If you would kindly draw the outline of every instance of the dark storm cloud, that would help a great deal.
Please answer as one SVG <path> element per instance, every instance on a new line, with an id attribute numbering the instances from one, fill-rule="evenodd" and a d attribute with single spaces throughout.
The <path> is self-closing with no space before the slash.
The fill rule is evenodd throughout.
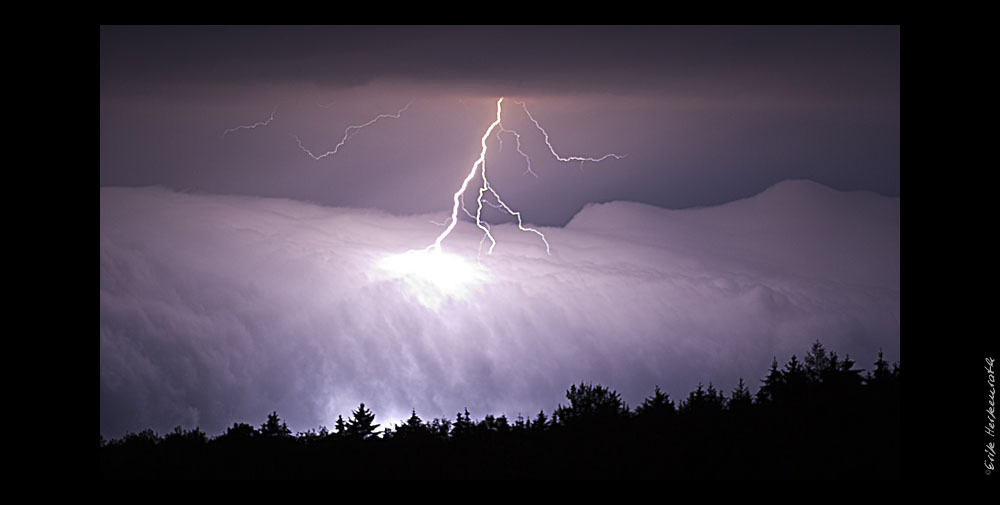
<path id="1" fill-rule="evenodd" d="M 541 92 L 649 92 L 694 95 L 732 93 L 797 94 L 815 99 L 890 99 L 898 95 L 898 27 L 748 27 L 536 26 L 346 26 L 332 27 L 280 27 L 103 27 L 101 34 L 101 69 L 104 88 L 120 90 L 170 82 L 231 84 L 304 82 L 333 87 L 356 86 L 379 80 L 427 81 L 439 84 L 472 85 L 484 94 L 531 94 Z"/>
<path id="2" fill-rule="evenodd" d="M 655 383 L 678 399 L 702 381 L 730 391 L 741 376 L 750 384 L 762 376 L 774 355 L 782 361 L 820 339 L 828 349 L 853 356 L 863 369 L 881 346 L 892 361 L 899 351 L 899 200 L 866 193 L 840 193 L 809 182 L 785 182 L 755 197 L 718 207 L 672 211 L 624 201 L 586 207 L 564 228 L 543 228 L 553 248 L 550 257 L 537 237 L 508 225 L 493 227 L 499 244 L 477 274 L 460 276 L 458 285 L 438 284 L 381 266 L 383 256 L 430 244 L 441 229 L 428 221 L 443 215 L 400 217 L 380 212 L 327 208 L 286 200 L 183 194 L 152 188 L 101 189 L 101 433 L 107 438 L 150 427 L 163 432 L 179 424 L 216 434 L 235 421 L 259 423 L 275 408 L 295 431 L 329 425 L 364 401 L 382 422 L 405 419 L 413 408 L 424 418 L 451 416 L 467 407 L 475 416 L 506 413 L 509 418 L 553 410 L 570 384 L 585 380 L 612 386 L 633 406 L 650 394 Z M 444 244 L 446 253 L 459 255 L 474 266 L 480 235 L 473 225 L 463 222 Z"/>
<path id="3" fill-rule="evenodd" d="M 787 178 L 806 178 L 843 190 L 871 190 L 887 196 L 899 196 L 899 31 L 897 27 L 574 27 L 559 26 L 401 27 L 305 27 L 103 27 L 101 31 L 101 186 L 162 185 L 177 189 L 290 198 L 338 206 L 378 208 L 398 213 L 424 213 L 441 209 L 477 154 L 480 137 L 491 120 L 497 96 L 508 96 L 503 124 L 520 131 L 540 177 L 525 179 L 523 158 L 500 152 L 496 138 L 491 139 L 490 164 L 497 184 L 531 223 L 563 225 L 588 202 L 630 200 L 670 208 L 711 205 L 749 196 Z M 583 167 L 556 162 L 512 100 L 526 100 L 561 154 L 628 153 L 628 159 Z M 396 110 L 413 99 L 413 106 L 397 121 L 384 121 L 355 135 L 339 154 L 316 162 L 298 149 L 292 135 L 320 153 L 334 146 L 347 127 Z M 277 106 L 275 118 L 268 126 L 221 137 L 225 130 L 264 121 Z"/>

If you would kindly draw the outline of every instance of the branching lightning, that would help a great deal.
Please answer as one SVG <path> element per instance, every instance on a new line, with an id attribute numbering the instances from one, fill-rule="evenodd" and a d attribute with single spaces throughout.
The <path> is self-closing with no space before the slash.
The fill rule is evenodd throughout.
<path id="1" fill-rule="evenodd" d="M 381 114 L 364 124 L 348 126 L 345 130 L 344 136 L 338 144 L 331 150 L 319 155 L 313 153 L 312 151 L 305 147 L 299 137 L 293 134 L 288 134 L 295 139 L 300 149 L 317 161 L 329 156 L 336 154 L 343 145 L 360 130 L 375 123 L 379 120 L 385 118 L 393 118 L 398 119 L 404 111 L 408 109 L 412 103 L 412 101 L 402 108 L 395 114 Z"/>
<path id="2" fill-rule="evenodd" d="M 267 120 L 262 122 L 257 122 L 251 125 L 242 125 L 232 128 L 228 129 L 223 132 L 222 136 L 225 136 L 230 133 L 233 133 L 241 129 L 254 129 L 259 127 L 266 126 L 272 122 L 276 113 L 277 105 L 272 112 Z"/>
<path id="3" fill-rule="evenodd" d="M 501 133 L 511 133 L 514 135 L 516 142 L 516 151 L 523 156 L 527 163 L 527 169 L 525 173 L 529 173 L 538 179 L 538 175 L 531 169 L 531 164 L 530 157 L 525 153 L 521 149 L 520 134 L 513 130 L 505 129 L 501 123 L 498 130 L 497 137 L 500 143 L 498 151 L 502 151 L 503 142 L 502 140 Z"/>
<path id="4" fill-rule="evenodd" d="M 442 243 L 457 225 L 460 208 L 483 232 L 479 245 L 478 259 L 487 238 L 491 243 L 487 254 L 492 254 L 496 244 L 490 225 L 482 220 L 483 204 L 504 211 L 516 218 L 519 230 L 537 234 L 545 245 L 546 253 L 551 255 L 550 246 L 544 234 L 538 230 L 524 225 L 520 211 L 514 210 L 506 203 L 488 180 L 486 170 L 487 141 L 495 130 L 502 150 L 502 133 L 514 134 L 517 145 L 517 150 L 528 162 L 528 172 L 538 177 L 531 169 L 530 158 L 521 148 L 519 132 L 502 127 L 501 123 L 503 96 L 497 100 L 496 119 L 489 125 L 482 137 L 480 153 L 458 190 L 454 193 L 451 215 L 443 222 L 430 222 L 445 227 L 432 244 L 423 249 L 387 256 L 380 260 L 380 266 L 394 276 L 404 277 L 420 303 L 438 311 L 443 297 L 462 296 L 472 287 L 489 279 L 489 272 L 479 265 L 466 262 L 462 257 L 442 252 Z M 478 190 L 475 215 L 465 205 L 464 196 L 478 171 L 482 182 Z M 601 158 L 565 157 L 557 156 L 549 143 L 550 149 L 559 161 L 600 161 L 609 157 L 623 158 L 612 153 Z M 543 128 L 532 118 L 536 126 L 547 136 Z M 429 291 L 425 287 L 429 284 L 435 288 Z"/>
<path id="5" fill-rule="evenodd" d="M 484 203 L 496 209 L 504 211 L 517 218 L 518 228 L 522 231 L 536 233 L 545 244 L 547 254 L 551 254 L 549 243 L 543 233 L 536 229 L 524 226 L 521 213 L 512 209 L 492 186 L 486 176 L 486 164 L 487 140 L 495 129 L 502 151 L 502 133 L 514 134 L 518 153 L 524 157 L 527 163 L 527 169 L 525 173 L 529 173 L 537 178 L 537 174 L 532 170 L 530 157 L 521 149 L 520 134 L 514 130 L 504 128 L 501 121 L 503 96 L 497 100 L 497 113 L 496 118 L 487 129 L 481 140 L 481 152 L 458 191 L 454 194 L 452 214 L 444 223 L 434 223 L 448 226 L 425 251 L 440 253 L 442 241 L 449 235 L 456 225 L 460 208 L 469 216 L 484 233 L 483 238 L 480 243 L 480 249 L 487 238 L 492 242 L 487 254 L 491 254 L 497 243 L 491 232 L 489 225 L 482 220 L 482 209 Z M 514 102 L 521 105 L 528 117 L 545 137 L 545 142 L 553 156 L 560 161 L 581 161 L 581 166 L 585 161 L 599 162 L 608 158 L 623 159 L 626 155 L 610 153 L 598 158 L 575 156 L 563 157 L 556 153 L 549 139 L 548 133 L 531 115 L 524 102 Z M 483 183 L 478 191 L 477 210 L 474 217 L 465 207 L 463 197 L 478 169 Z M 496 200 L 495 204 L 483 198 L 488 191 Z"/>
<path id="6" fill-rule="evenodd" d="M 537 234 L 545 244 L 547 254 L 551 254 L 549 244 L 544 235 L 536 229 L 524 226 L 520 212 L 512 210 L 502 199 L 499 194 L 490 184 L 486 174 L 486 166 L 487 140 L 495 129 L 501 124 L 503 96 L 497 100 L 497 112 L 496 119 L 488 128 L 481 139 L 481 151 L 479 156 L 458 191 L 454 194 L 452 214 L 448 222 L 448 226 L 426 250 L 441 253 L 441 243 L 451 232 L 457 224 L 459 208 L 465 209 L 462 198 L 478 169 L 483 183 L 479 189 L 475 219 L 476 224 L 484 233 L 491 243 L 488 254 L 491 254 L 496 245 L 496 241 L 492 234 L 488 225 L 482 221 L 481 217 L 485 193 L 490 192 L 497 201 L 497 204 L 510 214 L 517 218 L 519 230 Z"/>
<path id="7" fill-rule="evenodd" d="M 487 140 L 495 130 L 501 151 L 503 146 L 502 134 L 509 134 L 514 136 L 517 152 L 525 159 L 527 167 L 525 172 L 537 178 L 538 174 L 532 170 L 530 157 L 522 150 L 520 133 L 512 129 L 505 128 L 502 123 L 502 105 L 504 98 L 500 97 L 497 101 L 496 119 L 491 123 L 481 138 L 481 149 L 479 157 L 473 164 L 470 171 L 453 197 L 453 206 L 451 216 L 441 223 L 430 221 L 446 228 L 425 251 L 439 253 L 442 249 L 442 243 L 457 225 L 459 208 L 467 215 L 484 234 L 480 242 L 480 251 L 487 238 L 491 243 L 487 254 L 492 254 L 496 244 L 490 225 L 482 220 L 483 203 L 497 209 L 516 217 L 519 230 L 537 234 L 545 245 L 547 254 L 551 254 L 549 243 L 544 234 L 537 229 L 525 226 L 520 212 L 512 209 L 502 198 L 487 178 L 486 168 Z M 300 149 L 316 161 L 337 153 L 358 132 L 384 118 L 398 119 L 412 104 L 412 100 L 394 114 L 381 114 L 362 124 L 349 126 L 345 129 L 343 137 L 332 150 L 317 154 L 303 145 L 301 140 L 296 134 L 291 134 Z M 560 162 L 580 161 L 581 166 L 588 161 L 596 163 L 609 158 L 622 159 L 628 156 L 611 153 L 606 154 L 598 158 L 578 156 L 561 156 L 555 150 L 550 140 L 549 134 L 531 114 L 525 103 L 515 101 L 514 103 L 521 106 L 527 116 L 544 137 L 545 142 L 551 154 Z M 464 195 L 478 171 L 482 182 L 478 190 L 475 215 L 465 206 Z M 253 129 L 269 125 L 274 119 L 277 109 L 277 105 L 266 120 L 249 125 L 241 125 L 225 130 L 223 136 L 244 129 Z M 327 104 L 318 103 L 318 107 L 325 108 L 332 106 L 335 102 Z M 486 198 L 488 193 L 495 199 L 496 204 Z"/>
<path id="8" fill-rule="evenodd" d="M 501 105 L 503 98 L 501 97 L 497 103 L 497 118 L 488 128 L 481 140 L 482 149 L 479 157 L 473 165 L 468 175 L 464 180 L 460 188 L 454 195 L 453 202 L 453 210 L 446 229 L 440 234 L 432 245 L 428 246 L 427 250 L 432 250 L 439 253 L 441 252 L 441 243 L 451 232 L 457 224 L 458 216 L 458 211 L 460 207 L 464 208 L 462 201 L 462 197 L 471 181 L 475 176 L 478 167 L 483 166 L 483 177 L 484 185 L 488 186 L 487 180 L 485 174 L 485 158 L 487 150 L 486 140 L 490 135 L 494 128 L 500 123 L 501 117 Z M 486 235 L 491 241 L 495 246 L 495 240 L 492 236 L 488 227 L 484 226 L 481 220 L 481 210 L 482 206 L 481 201 L 483 189 L 480 190 L 479 204 L 475 220 L 478 227 L 483 230 Z"/>
<path id="9" fill-rule="evenodd" d="M 620 160 L 628 156 L 611 153 L 606 154 L 600 158 L 596 158 L 575 156 L 563 157 L 556 153 L 550 141 L 548 133 L 530 113 L 527 108 L 524 102 L 514 102 L 515 104 L 521 105 L 528 117 L 542 133 L 544 136 L 545 142 L 553 156 L 560 161 L 564 162 L 573 161 L 580 161 L 582 166 L 584 162 L 588 161 L 595 162 L 599 162 L 609 158 L 614 158 Z"/>

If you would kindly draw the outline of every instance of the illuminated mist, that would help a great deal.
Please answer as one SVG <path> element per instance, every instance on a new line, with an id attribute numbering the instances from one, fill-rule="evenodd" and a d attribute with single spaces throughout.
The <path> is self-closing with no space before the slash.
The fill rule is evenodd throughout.
<path id="1" fill-rule="evenodd" d="M 449 417 L 466 408 L 475 416 L 505 413 L 509 418 L 553 410 L 570 384 L 590 380 L 616 389 L 634 406 L 656 385 L 677 397 L 708 381 L 728 392 L 741 376 L 753 385 L 776 355 L 781 362 L 819 338 L 827 348 L 863 361 L 883 348 L 889 361 L 899 358 L 899 199 L 863 192 L 839 192 L 808 181 L 785 181 L 751 198 L 715 207 L 673 210 L 622 201 L 587 206 L 564 227 L 541 227 L 552 244 L 550 256 L 534 235 L 521 233 L 515 224 L 492 225 L 495 253 L 477 258 L 483 232 L 472 223 L 454 221 L 447 252 L 435 259 L 409 257 L 403 253 L 437 235 L 446 212 L 402 217 L 378 211 L 325 207 L 291 200 L 181 193 L 159 188 L 101 188 L 101 433 L 108 438 L 150 427 L 162 433 L 179 424 L 217 434 L 234 422 L 260 423 L 274 409 L 297 431 L 328 425 L 364 401 L 382 423 L 406 418 L 414 408 L 422 418 Z"/>

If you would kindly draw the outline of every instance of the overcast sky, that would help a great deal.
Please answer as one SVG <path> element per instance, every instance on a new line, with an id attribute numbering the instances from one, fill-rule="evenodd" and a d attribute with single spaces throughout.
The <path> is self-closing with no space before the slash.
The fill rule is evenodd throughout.
<path id="1" fill-rule="evenodd" d="M 785 178 L 807 178 L 841 190 L 867 190 L 899 197 L 899 27 L 650 27 L 486 26 L 464 27 L 199 27 L 101 27 L 101 187 L 158 185 L 194 191 L 286 197 L 329 205 L 380 209 L 402 214 L 429 212 L 447 207 L 458 183 L 479 154 L 479 139 L 493 118 L 496 98 L 505 95 L 504 126 L 519 132 L 537 178 L 525 174 L 525 161 L 509 148 L 491 158 L 491 180 L 533 224 L 563 225 L 588 202 L 626 200 L 673 208 L 718 204 L 755 194 Z M 561 163 L 550 156 L 541 135 L 512 100 L 524 101 L 560 155 L 598 156 L 611 152 L 629 156 L 596 164 Z M 384 119 L 358 133 L 335 155 L 316 161 L 299 149 L 293 134 L 309 149 L 320 153 L 334 148 L 348 126 L 362 124 L 381 114 L 394 114 L 412 100 L 413 105 L 396 119 Z M 265 122 L 265 126 L 221 135 L 228 129 Z"/>

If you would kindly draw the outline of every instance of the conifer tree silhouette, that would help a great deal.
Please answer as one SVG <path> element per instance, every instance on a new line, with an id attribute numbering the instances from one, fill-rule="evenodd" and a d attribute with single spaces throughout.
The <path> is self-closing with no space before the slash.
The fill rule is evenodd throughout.
<path id="1" fill-rule="evenodd" d="M 701 384 L 677 405 L 659 387 L 630 413 L 617 392 L 600 385 L 581 383 L 567 390 L 568 406 L 559 405 L 549 419 L 543 409 L 532 419 L 520 416 L 511 424 L 504 415 L 486 414 L 482 421 L 474 423 L 467 408 L 456 416 L 454 431 L 448 418 L 424 422 L 412 408 L 410 417 L 376 442 L 353 443 L 376 436 L 375 416 L 362 402 L 349 421 L 338 415 L 334 434 L 328 436 L 325 427 L 292 435 L 275 410 L 259 428 L 238 422 L 211 440 L 197 427 L 188 431 L 179 426 L 162 438 L 150 429 L 101 442 L 100 471 L 103 478 L 367 478 L 374 463 L 387 467 L 387 475 L 403 478 L 442 477 L 562 477 L 691 478 L 714 477 L 735 468 L 740 477 L 762 478 L 898 477 L 900 472 L 899 405 L 900 369 L 898 362 L 890 366 L 881 351 L 872 370 L 864 376 L 848 355 L 843 361 L 816 341 L 801 363 L 794 354 L 783 368 L 775 358 L 755 397 L 742 379 L 727 397 L 709 382 L 707 389 Z"/>
<path id="2" fill-rule="evenodd" d="M 757 402 L 761 404 L 775 402 L 780 394 L 781 387 L 784 381 L 782 372 L 779 369 L 776 357 L 773 357 L 772 363 L 768 375 L 762 381 L 762 385 L 759 389 L 756 396 Z"/>
<path id="3" fill-rule="evenodd" d="M 464 418 L 462 413 L 456 414 L 456 419 L 452 429 L 452 437 L 458 439 L 463 438 L 471 434 L 474 427 L 469 413 L 467 407 L 464 411 Z"/>
<path id="4" fill-rule="evenodd" d="M 253 438 L 259 434 L 253 426 L 245 423 L 234 423 L 232 427 L 227 428 L 224 437 L 230 440 L 247 440 Z"/>
<path id="5" fill-rule="evenodd" d="M 827 355 L 827 353 L 818 339 L 812 346 L 811 350 L 807 353 L 804 359 L 805 369 L 809 381 L 814 382 L 820 382 L 822 378 L 823 373 L 829 369 L 831 357 Z M 836 359 L 835 354 L 832 359 Z"/>
<path id="6" fill-rule="evenodd" d="M 741 376 L 737 386 L 732 392 L 727 404 L 728 410 L 735 412 L 743 412 L 749 409 L 752 405 L 752 397 L 750 392 L 746 387 Z"/>
<path id="7" fill-rule="evenodd" d="M 878 354 L 878 358 L 874 364 L 875 368 L 873 371 L 869 371 L 866 377 L 866 383 L 874 385 L 886 382 L 891 377 L 892 373 L 889 368 L 888 362 L 884 360 L 883 350 L 880 347 Z"/>
<path id="8" fill-rule="evenodd" d="M 355 439 L 367 439 L 376 433 L 375 429 L 380 425 L 374 424 L 375 414 L 366 408 L 363 401 L 357 410 L 353 411 L 353 417 L 347 423 L 346 430 L 348 437 Z"/>
<path id="9" fill-rule="evenodd" d="M 276 438 L 282 438 L 291 436 L 291 431 L 285 422 L 281 421 L 275 410 L 274 412 L 268 415 L 267 421 L 261 425 L 260 434 L 265 437 Z"/>
<path id="10" fill-rule="evenodd" d="M 654 393 L 652 397 L 647 397 L 643 402 L 634 409 L 637 416 L 651 416 L 663 418 L 674 414 L 676 411 L 673 401 L 669 399 L 669 395 L 662 392 L 657 384 L 654 389 Z"/>
<path id="11" fill-rule="evenodd" d="M 431 433 L 430 423 L 424 423 L 413 409 L 410 417 L 401 425 L 395 429 L 395 436 L 406 439 L 420 439 L 427 438 Z"/>
<path id="12" fill-rule="evenodd" d="M 447 419 L 434 418 L 428 427 L 433 436 L 439 439 L 447 439 L 451 432 L 451 421 Z"/>
<path id="13" fill-rule="evenodd" d="M 535 432 L 543 432 L 548 429 L 549 425 L 549 421 L 543 409 L 541 409 L 535 419 L 530 423 L 530 429 Z"/>
<path id="14" fill-rule="evenodd" d="M 627 417 L 629 413 L 628 407 L 623 403 L 618 393 L 608 388 L 598 385 L 581 383 L 578 387 L 572 384 L 565 397 L 569 400 L 569 405 L 564 407 L 560 404 L 554 413 L 554 418 L 558 418 L 560 424 L 608 422 Z"/>

